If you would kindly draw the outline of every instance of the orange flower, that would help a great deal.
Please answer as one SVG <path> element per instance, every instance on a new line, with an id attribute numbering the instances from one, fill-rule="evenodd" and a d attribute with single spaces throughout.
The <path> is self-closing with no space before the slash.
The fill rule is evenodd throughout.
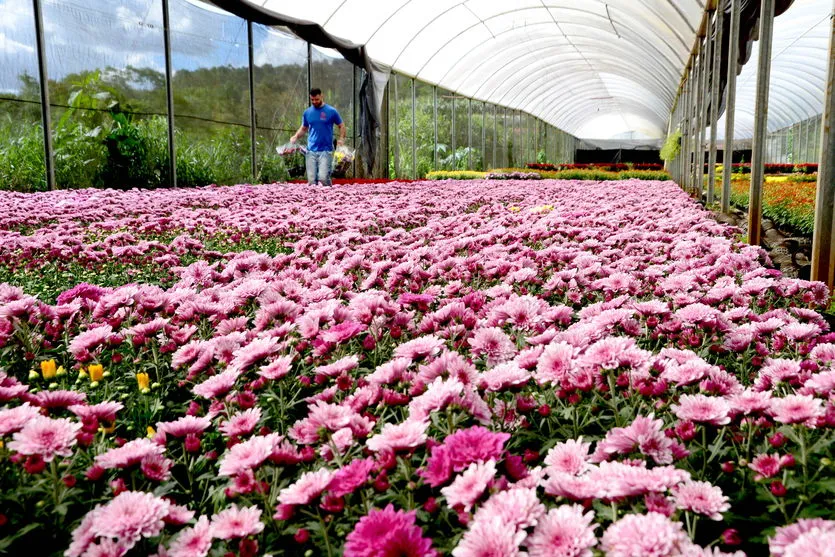
<path id="1" fill-rule="evenodd" d="M 42 361 L 40 363 L 41 373 L 44 379 L 47 380 L 54 378 L 57 374 L 57 370 L 56 363 L 54 359 Z"/>
<path id="2" fill-rule="evenodd" d="M 90 364 L 87 370 L 91 381 L 101 381 L 103 374 L 103 366 L 100 364 Z"/>
<path id="3" fill-rule="evenodd" d="M 138 387 L 140 391 L 145 392 L 149 390 L 150 386 L 150 381 L 148 373 L 136 373 L 136 378 Z"/>

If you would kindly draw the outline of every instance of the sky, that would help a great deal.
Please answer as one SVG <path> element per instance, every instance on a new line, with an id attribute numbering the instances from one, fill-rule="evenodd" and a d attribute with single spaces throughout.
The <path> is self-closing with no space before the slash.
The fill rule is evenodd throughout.
<path id="1" fill-rule="evenodd" d="M 68 74 L 110 66 L 120 68 L 128 66 L 164 71 L 161 0 L 42 0 L 49 79 L 60 79 Z M 228 65 L 234 67 L 244 67 L 248 64 L 247 34 L 245 21 L 197 0 L 170 0 L 170 18 L 172 29 L 172 64 L 174 70 Z M 37 77 L 38 71 L 32 0 L 0 0 L 0 95 L 19 91 L 19 75 L 27 73 Z M 306 42 L 257 25 L 254 34 L 256 65 L 305 61 Z"/>

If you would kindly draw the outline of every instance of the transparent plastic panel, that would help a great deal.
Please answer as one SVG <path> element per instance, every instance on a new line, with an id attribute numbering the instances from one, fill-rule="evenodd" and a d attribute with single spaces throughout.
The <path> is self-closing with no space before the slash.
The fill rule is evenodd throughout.
<path id="1" fill-rule="evenodd" d="M 486 142 L 484 115 L 484 103 L 480 101 L 472 101 L 471 106 L 470 131 L 471 135 L 469 165 L 469 169 L 480 171 L 484 169 Z"/>
<path id="2" fill-rule="evenodd" d="M 391 64 L 395 62 L 398 56 L 413 40 L 419 31 L 433 22 L 439 13 L 442 13 L 456 4 L 448 0 L 421 0 L 402 3 L 402 7 L 392 12 L 382 26 L 373 30 L 373 34 L 365 41 L 369 54 L 376 59 Z M 388 14 L 391 8 L 385 8 L 383 12 Z M 399 64 L 397 68 L 401 71 L 406 71 Z M 376 16 L 370 15 L 373 20 Z"/>
<path id="3" fill-rule="evenodd" d="M 391 89 L 392 132 L 391 139 L 393 145 L 395 173 L 398 178 L 413 178 L 413 142 L 412 97 L 412 79 L 399 75 L 393 75 L 389 82 L 393 85 Z"/>
<path id="4" fill-rule="evenodd" d="M 28 0 L 0 0 L 0 12 L 3 16 L 0 20 L 0 188 L 21 191 L 40 191 L 46 189 L 43 132 L 40 99 L 40 85 L 33 8 L 32 2 Z"/>
<path id="5" fill-rule="evenodd" d="M 478 22 L 474 15 L 463 5 L 459 5 L 443 13 L 443 17 L 438 17 L 426 26 L 420 29 L 403 28 L 403 33 L 413 33 L 413 38 L 409 43 L 397 56 L 393 62 L 394 66 L 408 74 L 422 77 L 418 72 L 437 50 L 439 45 L 444 45 L 456 37 L 462 28 L 466 28 Z"/>
<path id="6" fill-rule="evenodd" d="M 495 167 L 496 144 L 495 127 L 495 106 L 486 102 L 483 106 L 483 114 L 484 118 L 483 122 L 484 130 L 484 150 L 483 154 L 484 164 L 483 170 L 488 170 Z"/>
<path id="7" fill-rule="evenodd" d="M 370 3 L 366 0 L 340 0 L 339 5 L 335 10 L 323 10 L 316 19 L 326 21 L 324 28 L 335 36 L 352 41 L 357 44 L 369 44 L 376 32 L 383 26 L 387 26 L 389 20 L 411 0 L 380 0 Z M 391 56 L 396 56 L 399 50 L 389 49 L 387 45 L 378 43 L 373 54 L 369 49 L 369 54 L 375 59 L 390 65 Z M 289 2 L 285 0 L 266 0 L 266 7 L 273 6 L 274 11 L 282 13 L 281 7 L 292 4 L 297 11 L 299 2 Z M 401 26 L 396 25 L 400 32 L 405 32 Z M 312 2 L 311 6 L 316 7 Z"/>
<path id="8" fill-rule="evenodd" d="M 304 177 L 297 160 L 295 165 L 278 155 L 277 149 L 286 143 L 300 126 L 302 113 L 309 104 L 308 98 L 307 43 L 283 29 L 271 28 L 261 25 L 253 25 L 253 48 L 256 116 L 257 133 L 256 138 L 257 182 L 273 182 Z"/>
<path id="9" fill-rule="evenodd" d="M 168 152 L 161 3 L 156 0 L 127 0 L 118 4 L 97 0 L 78 4 L 49 0 L 42 3 L 49 80 L 56 183 L 59 188 L 106 187 L 146 187 L 167 183 Z M 133 146 L 137 140 L 146 152 Z"/>
<path id="10" fill-rule="evenodd" d="M 311 86 L 322 90 L 324 101 L 335 108 L 340 114 L 346 126 L 346 137 L 351 137 L 354 128 L 353 115 L 353 105 L 354 101 L 353 88 L 353 78 L 354 66 L 346 60 L 335 50 L 319 48 L 314 45 L 311 49 Z M 338 130 L 334 126 L 334 140 L 338 139 Z"/>
<path id="11" fill-rule="evenodd" d="M 437 153 L 437 168 L 441 170 L 452 170 L 454 167 L 454 158 L 452 128 L 453 109 L 452 105 L 454 93 L 441 88 L 437 88 L 436 95 L 437 108 L 436 112 L 437 116 L 437 143 L 436 147 Z"/>
<path id="12" fill-rule="evenodd" d="M 434 119 L 433 86 L 420 81 L 415 81 L 415 99 L 416 109 L 415 113 L 416 125 L 416 143 L 417 177 L 422 178 L 433 169 L 434 133 Z"/>
<path id="13" fill-rule="evenodd" d="M 828 39 L 832 3 L 827 0 L 798 0 L 780 17 L 775 18 L 771 59 L 771 77 L 769 87 L 768 130 L 772 132 L 789 126 L 795 123 L 818 115 L 822 112 L 826 75 Z M 743 68 L 737 80 L 737 91 L 734 139 L 747 139 L 753 136 L 757 65 L 759 56 L 759 41 L 753 44 L 751 59 Z M 720 138 L 724 139 L 725 120 L 724 114 L 716 128 Z"/>
<path id="14" fill-rule="evenodd" d="M 251 180 L 251 162 L 249 89 L 247 27 L 245 20 L 216 9 L 208 10 L 200 4 L 182 0 L 171 0 L 170 7 L 172 63 L 176 136 L 178 185 L 233 184 Z"/>
<path id="15" fill-rule="evenodd" d="M 455 168 L 462 170 L 468 169 L 469 145 L 469 128 L 470 120 L 468 116 L 469 98 L 457 94 L 454 99 L 455 107 L 454 111 L 455 117 L 454 122 L 455 138 L 453 143 L 455 151 Z"/>

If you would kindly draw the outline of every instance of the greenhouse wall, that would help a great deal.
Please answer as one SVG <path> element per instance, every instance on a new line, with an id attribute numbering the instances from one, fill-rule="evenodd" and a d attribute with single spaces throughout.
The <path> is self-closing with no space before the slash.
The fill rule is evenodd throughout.
<path id="1" fill-rule="evenodd" d="M 168 0 L 173 125 L 177 186 L 280 181 L 300 177 L 300 165 L 288 165 L 277 153 L 299 126 L 302 111 L 308 106 L 308 88 L 321 87 L 327 102 L 339 110 L 347 126 L 349 146 L 359 146 L 358 91 L 365 73 L 335 51 L 312 45 L 283 28 L 254 24 L 220 9 L 191 0 Z M 40 0 L 44 31 L 43 41 L 50 110 L 50 135 L 56 187 L 159 187 L 171 184 L 163 0 L 90 1 L 80 4 L 57 0 Z M 523 165 L 531 161 L 571 162 L 573 138 L 526 113 L 479 101 L 402 75 L 392 74 L 387 88 L 376 162 L 371 175 L 419 179 L 432 170 L 479 170 Z M 47 190 L 38 41 L 32 0 L 3 0 L 4 11 L 20 23 L 0 51 L 0 188 L 27 191 Z M 355 164 L 348 176 L 361 176 L 360 164 Z"/>
<path id="2" fill-rule="evenodd" d="M 521 168 L 527 163 L 571 163 L 574 159 L 575 138 L 529 114 L 467 97 L 407 76 L 392 73 L 387 88 L 387 102 L 389 174 L 391 178 L 412 179 L 425 177 L 428 172 L 436 170 L 465 170 L 484 171 L 496 168 Z"/>

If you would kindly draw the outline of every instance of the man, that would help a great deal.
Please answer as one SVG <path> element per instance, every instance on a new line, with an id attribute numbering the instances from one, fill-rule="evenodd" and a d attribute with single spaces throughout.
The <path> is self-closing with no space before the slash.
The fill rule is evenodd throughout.
<path id="1" fill-rule="evenodd" d="M 306 159 L 306 171 L 309 186 L 319 182 L 326 187 L 331 187 L 331 178 L 333 155 L 333 125 L 339 127 L 340 135 L 336 144 L 340 145 L 344 144 L 346 133 L 346 127 L 338 111 L 331 106 L 324 103 L 322 93 L 319 88 L 312 88 L 310 92 L 310 107 L 304 111 L 302 118 L 302 125 L 290 139 L 290 143 L 295 143 L 301 135 L 309 131 Z"/>

